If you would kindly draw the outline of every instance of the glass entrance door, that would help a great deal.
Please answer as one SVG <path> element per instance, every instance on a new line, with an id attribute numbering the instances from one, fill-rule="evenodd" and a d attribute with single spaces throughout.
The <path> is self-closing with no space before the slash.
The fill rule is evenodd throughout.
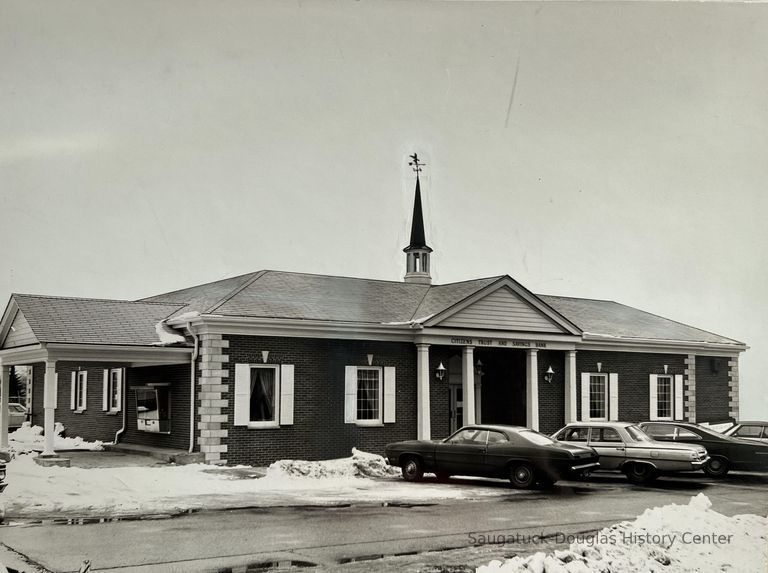
<path id="1" fill-rule="evenodd" d="M 461 427 L 463 422 L 463 390 L 461 385 L 452 385 L 449 386 L 450 398 L 450 433 L 453 433 Z"/>

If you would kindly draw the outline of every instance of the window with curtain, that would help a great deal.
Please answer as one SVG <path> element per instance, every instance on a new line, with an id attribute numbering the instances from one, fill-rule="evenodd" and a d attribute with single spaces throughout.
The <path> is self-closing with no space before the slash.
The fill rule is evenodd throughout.
<path id="1" fill-rule="evenodd" d="M 589 403 L 590 419 L 607 419 L 607 375 L 603 374 L 597 374 L 595 375 L 590 375 L 589 380 L 590 391 L 589 394 L 590 398 Z"/>
<path id="2" fill-rule="evenodd" d="M 657 417 L 663 419 L 672 419 L 672 401 L 673 391 L 672 376 L 657 376 Z"/>
<path id="3" fill-rule="evenodd" d="M 252 367 L 250 373 L 250 421 L 257 422 L 276 421 L 276 388 L 277 382 L 276 367 Z"/>
<path id="4" fill-rule="evenodd" d="M 357 370 L 357 420 L 377 420 L 381 418 L 380 409 L 380 400 L 381 388 L 380 369 L 376 368 L 367 368 L 359 367 Z"/>

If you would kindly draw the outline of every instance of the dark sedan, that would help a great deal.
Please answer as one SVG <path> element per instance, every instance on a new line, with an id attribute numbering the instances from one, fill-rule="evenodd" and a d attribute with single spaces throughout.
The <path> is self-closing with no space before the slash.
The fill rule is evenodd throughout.
<path id="1" fill-rule="evenodd" d="M 599 467 L 597 452 L 590 448 L 560 443 L 542 434 L 524 427 L 496 425 L 475 425 L 462 428 L 444 440 L 424 441 L 417 440 L 394 443 L 386 446 L 385 455 L 390 465 L 401 467 L 404 479 L 418 482 L 426 471 L 434 473 L 441 481 L 453 475 L 459 475 L 508 478 L 515 488 L 529 488 L 538 483 L 543 486 L 549 485 L 566 476 L 582 474 Z"/>
<path id="2" fill-rule="evenodd" d="M 724 435 L 711 429 L 693 423 L 677 422 L 661 422 L 653 421 L 639 424 L 641 428 L 655 440 L 660 441 L 670 441 L 701 445 L 706 449 L 710 457 L 703 469 L 710 477 L 721 477 L 727 474 L 729 470 L 756 471 L 768 471 L 768 445 Z"/>

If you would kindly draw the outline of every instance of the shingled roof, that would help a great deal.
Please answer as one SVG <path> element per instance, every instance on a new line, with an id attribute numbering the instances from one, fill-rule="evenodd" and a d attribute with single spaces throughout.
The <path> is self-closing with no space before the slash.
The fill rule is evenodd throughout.
<path id="1" fill-rule="evenodd" d="M 506 277 L 498 276 L 440 285 L 432 285 L 265 270 L 154 296 L 138 301 L 103 300 L 16 294 L 12 296 L 39 342 L 127 345 L 156 345 L 159 339 L 154 327 L 159 321 L 190 312 L 210 315 L 328 321 L 370 324 L 422 323 Z M 629 340 L 641 339 L 742 345 L 740 342 L 611 301 L 572 298 L 559 296 L 537 295 L 541 301 L 586 333 Z"/>
<path id="2" fill-rule="evenodd" d="M 18 294 L 13 294 L 12 298 L 28 323 L 38 341 L 48 343 L 71 343 L 117 345 L 148 346 L 157 344 L 159 340 L 154 325 L 185 306 L 181 304 L 124 301 L 120 300 L 90 299 Z"/>

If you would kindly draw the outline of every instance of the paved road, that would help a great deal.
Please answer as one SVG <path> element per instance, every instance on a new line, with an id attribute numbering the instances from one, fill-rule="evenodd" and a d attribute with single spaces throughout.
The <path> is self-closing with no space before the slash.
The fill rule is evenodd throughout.
<path id="1" fill-rule="evenodd" d="M 16 525 L 0 527 L 0 541 L 52 571 L 76 571 L 85 557 L 93 561 L 93 571 L 158 572 L 196 572 L 245 571 L 245 564 L 301 562 L 317 564 L 331 570 L 350 560 L 471 546 L 482 534 L 488 536 L 520 534 L 524 536 L 593 530 L 617 521 L 634 518 L 647 507 L 672 503 L 685 503 L 700 490 L 710 497 L 716 510 L 729 515 L 741 513 L 768 514 L 768 475 L 740 474 L 718 483 L 703 477 L 663 478 L 652 487 L 631 487 L 621 476 L 601 476 L 588 483 L 560 482 L 551 492 L 510 490 L 503 481 L 487 486 L 498 488 L 499 496 L 477 501 L 452 501 L 434 505 L 412 506 L 357 505 L 344 507 L 270 508 L 199 513 L 172 519 L 135 521 L 82 525 Z M 456 480 L 446 487 L 466 487 L 472 482 Z M 369 561 L 365 567 L 376 571 L 378 561 Z M 518 550 L 526 550 L 523 542 Z"/>

